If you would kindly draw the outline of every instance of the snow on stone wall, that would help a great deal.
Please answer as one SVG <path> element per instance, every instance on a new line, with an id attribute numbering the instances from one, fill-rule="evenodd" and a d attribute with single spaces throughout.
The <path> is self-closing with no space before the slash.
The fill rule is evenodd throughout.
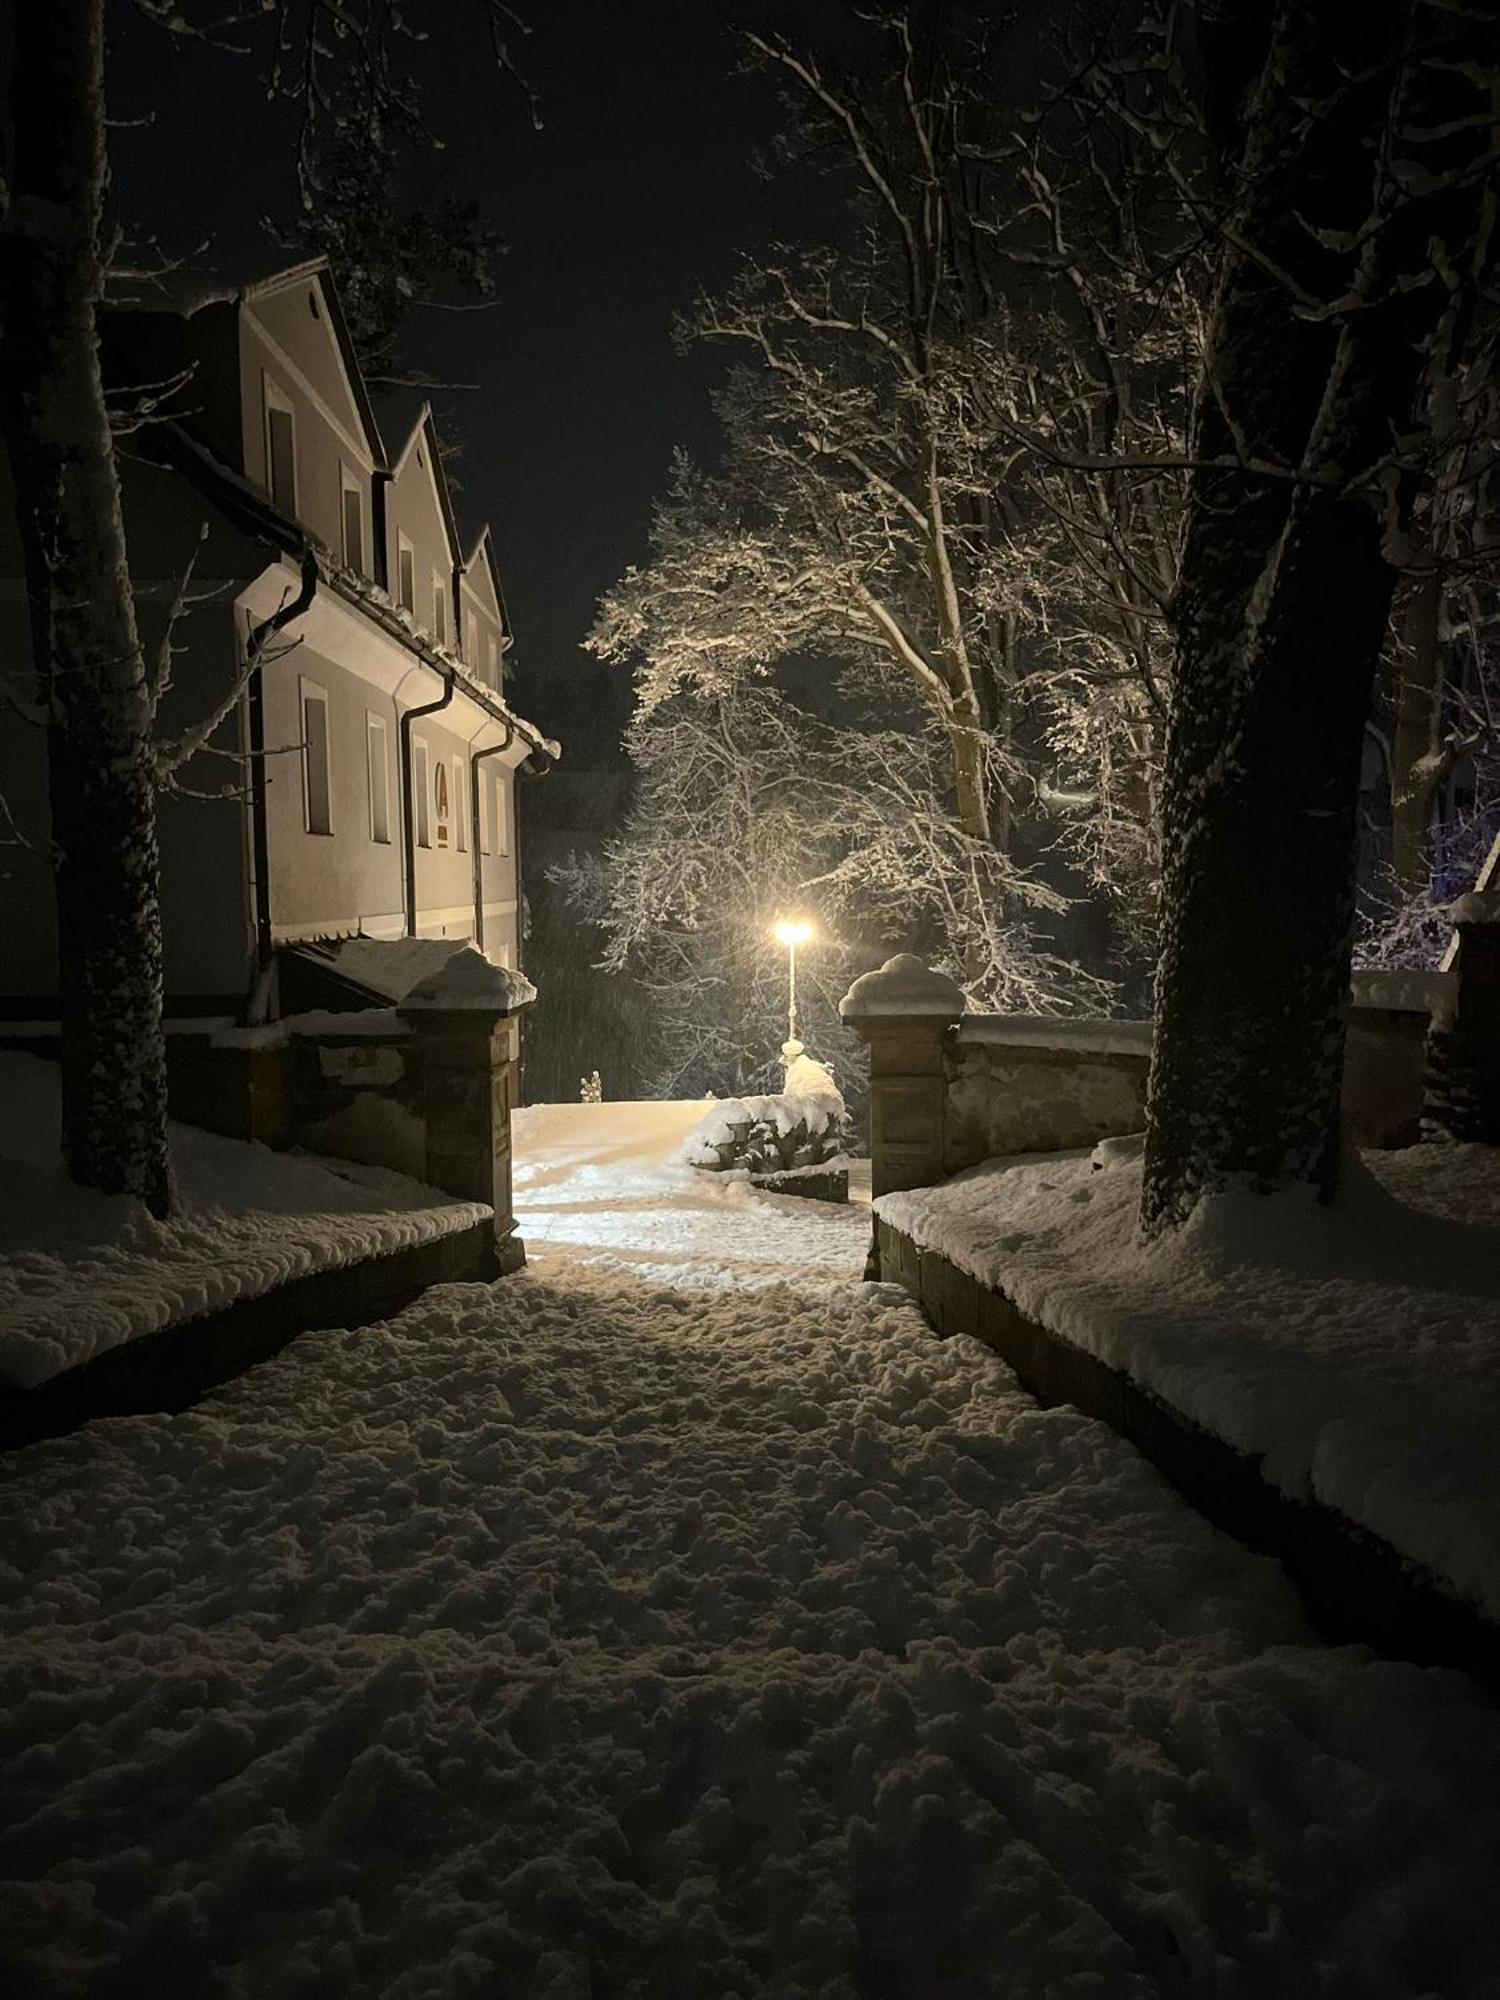
<path id="1" fill-rule="evenodd" d="M 1129 1054 L 1076 1052 L 996 1039 L 971 1040 L 963 1033 L 949 1058 L 944 1155 L 945 1170 L 952 1172 L 989 1157 L 1091 1145 L 1101 1139 L 1139 1130 L 1144 1123 L 1144 1098 L 1147 1066 L 1145 1049 Z"/>

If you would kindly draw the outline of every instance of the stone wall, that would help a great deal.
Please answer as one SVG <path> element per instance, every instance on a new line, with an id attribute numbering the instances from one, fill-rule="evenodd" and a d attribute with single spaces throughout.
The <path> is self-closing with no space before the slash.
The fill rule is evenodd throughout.
<path id="1" fill-rule="evenodd" d="M 1105 1137 L 1142 1129 L 1149 1049 L 1121 1050 L 1004 1041 L 992 1033 L 976 1036 L 967 1017 L 945 1036 L 943 1050 L 946 1081 L 942 1171 L 952 1173 L 996 1155 L 1090 1146 Z"/>
<path id="2" fill-rule="evenodd" d="M 512 1270 L 525 1261 L 512 1210 L 510 1116 L 518 1097 L 521 1012 L 534 995 L 520 975 L 486 961 L 470 947 L 413 990 L 399 1007 L 346 1013 L 317 1012 L 246 1030 L 225 1022 L 169 1031 L 167 1042 L 170 1115 L 204 1129 L 281 1150 L 292 1146 L 401 1172 L 447 1193 L 492 1206 L 496 1271 Z M 60 1053 L 56 1034 L 6 1037 L 0 1028 L 0 1040 L 50 1058 Z"/>
<path id="3" fill-rule="evenodd" d="M 906 954 L 856 981 L 841 1006 L 842 1016 L 871 1048 L 869 1127 L 874 1193 L 928 1185 L 992 1156 L 1079 1148 L 1144 1129 L 1151 1023 L 969 1015 L 957 984 Z M 1461 1107 L 1436 1123 L 1446 1136 L 1500 1137 L 1500 1057 L 1488 1061 L 1484 1052 L 1500 1048 L 1500 947 L 1462 926 L 1457 974 L 1363 978 L 1348 1024 L 1342 1110 L 1351 1136 L 1362 1147 L 1399 1147 L 1422 1137 L 1425 1096 L 1428 1127 L 1434 1127 L 1428 1035 L 1433 1009 L 1456 1008 L 1462 1046 L 1446 1028 L 1441 1050 L 1457 1049 L 1467 1090 Z"/>

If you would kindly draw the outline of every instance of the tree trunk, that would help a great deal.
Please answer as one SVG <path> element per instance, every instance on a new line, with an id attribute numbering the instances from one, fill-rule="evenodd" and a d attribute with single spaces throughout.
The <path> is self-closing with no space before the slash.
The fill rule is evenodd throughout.
<path id="1" fill-rule="evenodd" d="M 1428 269 L 1428 235 L 1474 222 L 1385 192 L 1383 226 L 1366 237 L 1354 272 L 1312 232 L 1357 230 L 1374 212 L 1373 174 L 1404 108 L 1393 101 L 1410 9 L 1317 9 L 1286 0 L 1275 20 L 1249 116 L 1234 240 L 1216 296 L 1195 430 L 1198 456 L 1236 455 L 1236 438 L 1258 457 L 1298 467 L 1305 483 L 1231 467 L 1194 472 L 1176 607 L 1179 652 L 1163 786 L 1163 920 L 1142 1208 L 1147 1236 L 1183 1223 L 1203 1193 L 1241 1176 L 1261 1190 L 1302 1182 L 1331 1198 L 1338 1174 L 1338 1112 L 1354 901 L 1358 779 L 1362 739 L 1393 583 L 1372 498 L 1350 484 L 1410 430 L 1426 344 L 1450 299 L 1438 285 L 1402 289 L 1399 276 Z M 1296 308 L 1286 278 L 1314 297 L 1361 299 L 1340 321 Z M 1424 74 L 1426 124 L 1439 124 Z"/>
<path id="2" fill-rule="evenodd" d="M 985 736 L 976 704 L 972 700 L 962 699 L 952 703 L 949 710 L 948 732 L 952 756 L 958 820 L 963 830 L 975 840 L 992 842 L 991 805 L 986 778 Z"/>
<path id="3" fill-rule="evenodd" d="M 13 116 L 15 143 L 0 340 L 0 408 L 14 473 L 36 668 L 46 713 L 59 944 L 59 993 L 63 1042 L 63 1152 L 71 1177 L 92 1187 L 139 1196 L 157 1216 L 170 1209 L 152 703 L 131 595 L 119 492 L 100 373 L 95 315 L 102 285 L 100 234 L 106 173 L 101 0 L 49 0 L 16 13 Z"/>
<path id="4" fill-rule="evenodd" d="M 1439 636 L 1441 585 L 1435 568 L 1413 580 L 1403 621 L 1398 665 L 1396 714 L 1392 755 L 1392 866 L 1403 899 L 1426 893 L 1432 876 L 1431 829 L 1434 798 L 1441 773 L 1439 750 L 1442 681 Z"/>

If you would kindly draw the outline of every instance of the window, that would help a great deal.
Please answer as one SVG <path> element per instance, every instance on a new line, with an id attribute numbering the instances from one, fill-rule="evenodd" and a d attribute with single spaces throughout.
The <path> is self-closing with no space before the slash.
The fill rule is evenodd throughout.
<path id="1" fill-rule="evenodd" d="M 264 380 L 267 484 L 272 501 L 287 513 L 296 513 L 296 471 L 294 418 L 291 405 L 267 376 Z"/>
<path id="2" fill-rule="evenodd" d="M 411 543 L 402 535 L 398 535 L 398 604 L 415 617 L 414 553 Z"/>
<path id="3" fill-rule="evenodd" d="M 465 782 L 465 759 L 460 755 L 455 755 L 452 760 L 452 800 L 455 830 L 455 847 L 460 852 L 468 852 L 468 840 L 467 786 Z"/>
<path id="4" fill-rule="evenodd" d="M 384 719 L 367 711 L 367 753 L 370 836 L 372 841 L 384 844 L 390 841 L 387 729 Z"/>
<path id="5" fill-rule="evenodd" d="M 362 488 L 356 477 L 341 463 L 342 535 L 343 561 L 348 568 L 358 571 L 364 570 L 363 496 Z"/>
<path id="6" fill-rule="evenodd" d="M 476 772 L 479 830 L 479 846 L 481 854 L 488 854 L 491 850 L 490 823 L 490 792 L 491 784 L 490 773 L 485 765 L 481 763 Z"/>
<path id="7" fill-rule="evenodd" d="M 494 793 L 493 805 L 494 851 L 501 856 L 509 853 L 509 795 L 504 775 L 492 774 Z"/>
<path id="8" fill-rule="evenodd" d="M 413 747 L 414 822 L 417 846 L 425 848 L 431 846 L 430 768 L 428 746 L 420 740 L 415 740 Z"/>
<path id="9" fill-rule="evenodd" d="M 432 583 L 433 608 L 432 617 L 432 628 L 435 639 L 439 645 L 447 645 L 447 604 L 445 587 L 438 573 L 434 572 Z"/>
<path id="10" fill-rule="evenodd" d="M 331 783 L 327 692 L 304 679 L 300 683 L 305 827 L 310 834 L 331 834 Z"/>

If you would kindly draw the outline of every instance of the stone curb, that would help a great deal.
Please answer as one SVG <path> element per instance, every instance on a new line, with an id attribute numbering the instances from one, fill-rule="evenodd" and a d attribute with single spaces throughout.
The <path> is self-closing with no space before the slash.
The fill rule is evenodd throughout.
<path id="1" fill-rule="evenodd" d="M 492 1219 L 486 1217 L 463 1230 L 406 1249 L 293 1279 L 256 1296 L 122 1344 L 32 1390 L 0 1389 L 0 1452 L 65 1433 L 99 1417 L 182 1411 L 213 1389 L 273 1355 L 302 1333 L 319 1329 L 356 1328 L 392 1316 L 434 1284 L 491 1279 L 499 1274 Z M 519 1239 L 510 1238 L 504 1268 L 514 1268 L 521 1260 Z"/>
<path id="2" fill-rule="evenodd" d="M 1203 1517 L 1256 1552 L 1274 1556 L 1297 1587 L 1311 1622 L 1332 1643 L 1361 1643 L 1390 1658 L 1461 1669 L 1500 1696 L 1500 1627 L 1387 1544 L 1321 1502 L 1292 1500 L 1264 1478 L 1260 1460 L 1230 1446 L 1112 1367 L 1022 1314 L 1009 1299 L 877 1218 L 876 1241 L 880 1276 L 907 1289 L 940 1335 L 972 1334 L 999 1354 L 1044 1407 L 1066 1403 L 1105 1423 L 1135 1446 Z"/>

